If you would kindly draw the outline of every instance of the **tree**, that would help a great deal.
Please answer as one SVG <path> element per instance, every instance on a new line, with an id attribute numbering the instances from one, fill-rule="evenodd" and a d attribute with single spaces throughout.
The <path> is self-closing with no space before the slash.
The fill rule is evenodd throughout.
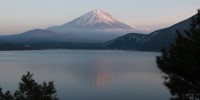
<path id="1" fill-rule="evenodd" d="M 2 92 L 2 88 L 0 88 L 0 100 L 14 100 L 14 98 L 10 93 L 9 91 L 8 91 L 4 93 Z"/>
<path id="2" fill-rule="evenodd" d="M 178 36 L 177 37 L 175 43 L 171 45 L 172 46 L 168 49 L 163 49 L 162 51 L 162 55 L 157 57 L 157 59 L 156 61 L 159 68 L 164 72 L 168 74 L 174 74 L 182 77 L 189 80 L 196 81 L 200 81 L 200 40 L 200 11 L 199 9 L 197 15 L 194 16 L 192 21 L 191 28 L 188 30 L 184 30 L 184 35 L 179 34 L 182 32 L 178 31 L 177 32 Z"/>
<path id="3" fill-rule="evenodd" d="M 183 78 L 179 76 L 174 75 L 170 75 L 167 77 L 165 77 L 164 85 L 169 89 L 171 94 L 172 94 L 171 100 L 199 100 L 200 98 L 200 84 L 198 83 L 191 82 L 186 80 Z"/>
<path id="4" fill-rule="evenodd" d="M 17 89 L 13 95 L 8 91 L 4 93 L 3 93 L 1 88 L 0 90 L 0 100 L 58 100 L 58 98 L 56 94 L 55 95 L 56 91 L 54 85 L 54 83 L 52 82 L 47 82 L 49 83 L 43 82 L 43 84 L 39 84 L 32 78 L 33 76 L 34 75 L 29 72 L 27 74 L 22 76 L 21 80 L 23 81 L 19 83 L 19 86 L 18 91 Z"/>

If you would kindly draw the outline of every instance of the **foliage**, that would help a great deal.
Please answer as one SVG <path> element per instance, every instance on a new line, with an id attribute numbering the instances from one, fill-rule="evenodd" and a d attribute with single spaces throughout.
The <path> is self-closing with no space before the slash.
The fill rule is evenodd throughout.
<path id="1" fill-rule="evenodd" d="M 174 44 L 173 43 L 169 49 L 163 49 L 162 51 L 162 55 L 157 57 L 157 64 L 160 69 L 164 72 L 168 74 L 174 74 L 182 77 L 189 80 L 196 81 L 200 81 L 200 40 L 200 11 L 198 11 L 197 15 L 194 16 L 193 19 L 190 30 L 185 30 L 183 35 L 179 34 L 182 32 L 178 31 L 177 32 L 178 36 Z"/>
<path id="2" fill-rule="evenodd" d="M 164 85 L 169 89 L 171 94 L 172 94 L 171 100 L 199 100 L 200 98 L 200 84 L 188 81 L 183 78 L 179 76 L 173 75 L 168 75 L 170 76 L 166 76 L 165 79 Z"/>
<path id="3" fill-rule="evenodd" d="M 32 78 L 33 76 L 34 75 L 29 72 L 27 74 L 22 76 L 21 81 L 23 81 L 19 83 L 19 87 L 18 90 L 16 90 L 14 94 L 12 94 L 8 91 L 4 93 L 3 93 L 1 88 L 0 90 L 0 100 L 58 100 L 58 98 L 56 94 L 55 95 L 56 91 L 54 85 L 54 83 L 52 82 L 47 82 L 49 83 L 43 82 L 43 84 L 39 84 Z"/>

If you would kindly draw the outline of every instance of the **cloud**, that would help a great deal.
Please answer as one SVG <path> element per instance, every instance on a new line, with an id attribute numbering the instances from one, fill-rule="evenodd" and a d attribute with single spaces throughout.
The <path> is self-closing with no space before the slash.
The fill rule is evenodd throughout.
<path id="1" fill-rule="evenodd" d="M 122 33 L 130 33 L 134 32 L 134 29 L 126 29 L 117 28 L 113 29 L 104 29 L 103 31 L 107 32 L 111 32 Z"/>

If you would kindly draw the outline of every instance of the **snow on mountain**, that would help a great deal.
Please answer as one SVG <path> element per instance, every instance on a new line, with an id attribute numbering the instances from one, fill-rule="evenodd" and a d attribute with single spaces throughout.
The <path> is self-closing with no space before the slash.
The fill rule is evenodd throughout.
<path id="1" fill-rule="evenodd" d="M 90 12 L 85 14 L 85 15 L 82 16 L 78 18 L 71 22 L 74 22 L 69 24 L 73 24 L 75 23 L 81 25 L 90 25 L 98 23 L 103 23 L 101 22 L 105 23 L 110 24 L 117 22 L 119 22 L 109 14 L 106 12 L 102 10 L 94 10 Z"/>
<path id="2" fill-rule="evenodd" d="M 54 26 L 47 29 L 50 30 L 61 33 L 95 33 L 126 33 L 133 32 L 133 28 L 132 27 L 121 22 L 120 22 L 113 17 L 108 13 L 103 10 L 94 10 L 85 14 L 80 17 L 77 18 L 72 21 L 60 26 Z"/>

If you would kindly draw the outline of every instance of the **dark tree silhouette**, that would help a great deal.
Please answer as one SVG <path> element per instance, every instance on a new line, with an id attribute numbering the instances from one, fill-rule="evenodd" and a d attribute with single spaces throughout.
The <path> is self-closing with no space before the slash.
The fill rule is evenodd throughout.
<path id="1" fill-rule="evenodd" d="M 12 96 L 9 91 L 8 91 L 4 93 L 2 92 L 2 88 L 0 88 L 0 100 L 14 100 L 13 94 Z"/>
<path id="2" fill-rule="evenodd" d="M 157 64 L 160 69 L 164 72 L 168 74 L 174 74 L 182 77 L 188 80 L 195 81 L 200 81 L 200 40 L 200 11 L 199 9 L 197 15 L 194 16 L 193 19 L 190 30 L 184 30 L 184 35 L 181 35 L 179 31 L 177 31 L 178 35 L 176 40 L 174 44 L 173 43 L 169 49 L 163 49 L 162 51 L 162 55 L 157 57 Z"/>
<path id="3" fill-rule="evenodd" d="M 169 89 L 171 94 L 172 94 L 171 100 L 199 100 L 200 98 L 200 84 L 188 81 L 183 78 L 179 76 L 174 75 L 170 75 L 165 77 L 164 85 Z"/>
<path id="4" fill-rule="evenodd" d="M 39 84 L 32 78 L 33 74 L 32 75 L 29 71 L 27 74 L 22 76 L 21 81 L 23 81 L 19 83 L 19 86 L 18 91 L 17 89 L 13 95 L 8 91 L 4 93 L 3 93 L 1 88 L 0 90 L 0 100 L 58 100 L 58 98 L 56 94 L 56 89 L 55 91 L 54 83 L 52 82 L 47 82 L 49 83 L 43 82 L 43 84 Z"/>

